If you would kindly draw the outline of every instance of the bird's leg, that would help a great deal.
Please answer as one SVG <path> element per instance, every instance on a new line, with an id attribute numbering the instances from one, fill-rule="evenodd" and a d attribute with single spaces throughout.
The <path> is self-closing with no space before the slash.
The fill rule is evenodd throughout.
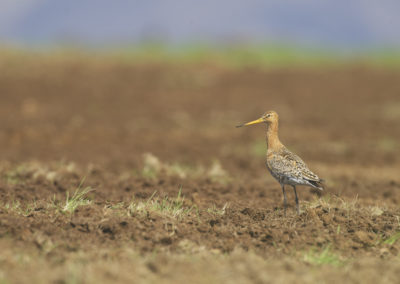
<path id="1" fill-rule="evenodd" d="M 284 215 L 286 216 L 287 201 L 286 194 L 284 186 L 284 184 L 281 184 L 282 188 L 283 195 L 284 211 Z"/>
<path id="2" fill-rule="evenodd" d="M 294 185 L 293 187 L 295 195 L 296 209 L 298 216 L 300 213 L 299 206 L 299 202 L 297 193 L 296 188 Z"/>

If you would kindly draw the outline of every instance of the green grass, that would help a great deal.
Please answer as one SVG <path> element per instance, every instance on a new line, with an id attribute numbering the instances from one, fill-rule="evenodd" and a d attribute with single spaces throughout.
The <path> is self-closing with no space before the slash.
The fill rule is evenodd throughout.
<path id="1" fill-rule="evenodd" d="M 373 49 L 350 53 L 329 48 L 310 48 L 292 44 L 270 44 L 215 46 L 203 44 L 189 45 L 178 47 L 171 47 L 154 44 L 144 44 L 139 46 L 129 47 L 112 51 L 113 54 L 125 60 L 131 60 L 137 62 L 162 62 L 182 64 L 183 63 L 210 63 L 230 67 L 286 67 L 307 66 L 311 67 L 332 66 L 340 65 L 350 63 L 364 63 L 381 66 L 390 67 L 396 67 L 400 66 L 400 49 L 396 48 L 390 49 Z"/>
<path id="2" fill-rule="evenodd" d="M 342 266 L 346 263 L 341 259 L 341 257 L 333 252 L 332 252 L 330 244 L 321 251 L 316 250 L 318 249 L 312 249 L 306 253 L 304 254 L 303 259 L 306 263 L 317 266 L 322 265 L 330 265 L 340 267 L 338 266 Z"/>
<path id="3" fill-rule="evenodd" d="M 143 169 L 140 171 L 134 171 L 133 174 L 147 179 L 152 180 L 156 179 L 160 174 L 164 174 L 170 176 L 178 177 L 182 179 L 191 178 L 198 178 L 203 177 L 209 178 L 213 182 L 217 182 L 221 184 L 225 185 L 231 182 L 231 179 L 227 171 L 223 168 L 221 164 L 218 160 L 214 159 L 209 167 L 204 167 L 201 165 L 194 166 L 192 165 L 187 165 L 177 162 L 167 163 L 160 161 L 160 159 L 154 155 L 150 153 L 145 153 L 143 156 Z"/>
<path id="4" fill-rule="evenodd" d="M 28 204 L 24 206 L 17 200 L 18 201 L 12 201 L 11 203 L 7 203 L 2 206 L 7 212 L 14 212 L 18 214 L 26 217 L 31 215 L 35 210 L 37 206 L 35 201 L 32 203 Z"/>
<path id="5" fill-rule="evenodd" d="M 214 215 L 219 215 L 221 216 L 225 214 L 226 212 L 226 210 L 229 206 L 228 202 L 227 204 L 226 202 L 222 208 L 218 208 L 215 204 L 211 205 L 213 206 L 209 208 L 208 207 L 207 212 Z"/>
<path id="6" fill-rule="evenodd" d="M 61 211 L 66 212 L 73 213 L 78 207 L 87 205 L 91 204 L 91 200 L 87 199 L 87 194 L 92 191 L 91 187 L 82 188 L 85 179 L 82 179 L 82 180 L 72 196 L 69 195 L 69 191 L 68 193 L 67 191 L 65 204 Z"/>
<path id="7" fill-rule="evenodd" d="M 400 232 L 398 232 L 396 233 L 384 241 L 382 242 L 385 244 L 387 244 L 391 246 L 395 244 L 400 238 Z"/>
<path id="8" fill-rule="evenodd" d="M 381 151 L 389 153 L 394 152 L 398 149 L 399 145 L 396 139 L 389 137 L 382 137 L 381 139 L 377 141 L 377 148 Z"/>
<path id="9" fill-rule="evenodd" d="M 379 49 L 367 51 L 362 54 L 360 56 L 363 61 L 370 62 L 371 64 L 384 66 L 391 67 L 396 67 L 400 66 L 400 49 L 396 48 L 382 48 L 384 49 Z"/>
<path id="10" fill-rule="evenodd" d="M 115 61 L 143 64 L 151 63 L 186 64 L 209 64 L 234 68 L 251 67 L 274 68 L 279 67 L 313 67 L 334 66 L 352 63 L 395 68 L 400 66 L 400 49 L 396 48 L 388 49 L 373 49 L 356 52 L 349 52 L 341 51 L 330 48 L 312 48 L 291 44 L 228 45 L 224 46 L 201 44 L 178 46 L 170 46 L 159 44 L 143 44 L 132 46 L 125 46 L 120 48 L 91 50 L 67 47 L 63 48 L 44 48 L 40 50 L 29 50 L 6 48 L 0 48 L 3 55 L 0 59 L 5 58 L 30 59 L 32 54 L 36 58 L 44 58 L 59 59 L 75 57 L 77 58 L 108 59 Z"/>
<path id="11" fill-rule="evenodd" d="M 350 63 L 364 63 L 381 66 L 390 67 L 396 67 L 400 66 L 400 49 L 373 49 L 350 53 L 327 48 L 307 48 L 291 44 L 270 44 L 248 45 L 215 46 L 205 45 L 188 45 L 180 47 L 169 47 L 161 45 L 149 44 L 146 44 L 133 47 L 121 49 L 113 53 L 123 59 L 131 60 L 137 62 L 159 62 L 176 63 L 180 64 L 185 63 L 210 63 L 230 67 L 285 67 L 308 66 L 315 67 L 340 65 Z"/>
<path id="12" fill-rule="evenodd" d="M 138 175 L 146 179 L 153 180 L 155 180 L 157 178 L 158 172 L 153 169 L 149 168 L 145 168 L 139 173 L 141 174 L 137 174 L 136 170 L 135 172 L 134 170 L 134 175 Z"/>
<path id="13" fill-rule="evenodd" d="M 333 64 L 342 57 L 330 51 L 326 50 L 309 49 L 287 45 L 257 45 L 218 46 L 202 45 L 189 45 L 181 47 L 170 47 L 159 45 L 146 44 L 140 46 L 124 48 L 113 52 L 114 54 L 122 59 L 140 62 L 149 62 L 186 63 L 211 63 L 231 67 L 263 66 L 266 67 L 301 65 L 320 65 Z"/>
<path id="14" fill-rule="evenodd" d="M 157 197 L 155 191 L 147 201 L 143 202 L 135 202 L 134 200 L 129 204 L 128 209 L 128 215 L 130 216 L 141 215 L 145 215 L 151 212 L 170 217 L 180 219 L 189 214 L 195 208 L 192 206 L 185 206 L 185 201 L 183 196 L 182 198 L 182 189 L 181 187 L 176 198 L 171 198 L 167 196 L 163 198 Z"/>
<path id="15" fill-rule="evenodd" d="M 6 182 L 7 184 L 12 185 L 24 184 L 25 182 L 24 180 L 26 179 L 27 171 L 27 170 L 25 165 L 21 165 L 15 168 L 16 169 L 9 170 L 3 173 L 2 177 Z"/>

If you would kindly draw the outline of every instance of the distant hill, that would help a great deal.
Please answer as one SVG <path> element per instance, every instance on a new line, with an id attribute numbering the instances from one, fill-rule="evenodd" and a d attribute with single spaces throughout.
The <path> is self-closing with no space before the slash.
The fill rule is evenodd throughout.
<path id="1" fill-rule="evenodd" d="M 190 42 L 263 42 L 268 41 L 293 42 L 305 45 L 348 48 L 394 46 L 400 45 L 400 1 L 392 0 L 371 1 L 351 0 L 322 1 L 318 0 L 273 0 L 269 1 L 257 0 L 204 0 L 200 1 L 180 0 L 82 0 L 78 1 L 58 0 L 33 0 L 27 1 L 1 0 L 0 5 L 0 41 L 32 45 L 37 44 L 73 43 L 104 46 L 102 45 L 122 44 L 153 40 L 175 43 Z"/>

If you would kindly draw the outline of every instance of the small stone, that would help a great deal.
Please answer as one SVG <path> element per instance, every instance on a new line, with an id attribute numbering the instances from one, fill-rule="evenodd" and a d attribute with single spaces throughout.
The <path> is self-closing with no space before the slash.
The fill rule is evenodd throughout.
<path id="1" fill-rule="evenodd" d="M 381 248 L 379 252 L 380 253 L 380 257 L 387 257 L 385 256 L 389 255 L 389 249 L 387 248 Z"/>
<path id="2" fill-rule="evenodd" d="M 373 207 L 372 209 L 371 207 L 371 215 L 374 216 L 379 216 L 383 214 L 384 212 L 381 208 L 377 207 Z"/>
<path id="3" fill-rule="evenodd" d="M 369 235 L 369 234 L 363 231 L 357 231 L 355 234 L 355 241 L 356 241 L 363 244 L 371 244 L 372 240 Z"/>

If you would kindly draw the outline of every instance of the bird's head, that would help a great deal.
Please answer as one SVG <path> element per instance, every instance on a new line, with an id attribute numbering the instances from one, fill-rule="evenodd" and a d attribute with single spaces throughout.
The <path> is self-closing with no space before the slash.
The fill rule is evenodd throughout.
<path id="1" fill-rule="evenodd" d="M 237 126 L 238 127 L 246 126 L 261 123 L 266 123 L 268 124 L 273 123 L 278 121 L 278 114 L 274 111 L 268 111 L 264 113 L 260 118 Z"/>

